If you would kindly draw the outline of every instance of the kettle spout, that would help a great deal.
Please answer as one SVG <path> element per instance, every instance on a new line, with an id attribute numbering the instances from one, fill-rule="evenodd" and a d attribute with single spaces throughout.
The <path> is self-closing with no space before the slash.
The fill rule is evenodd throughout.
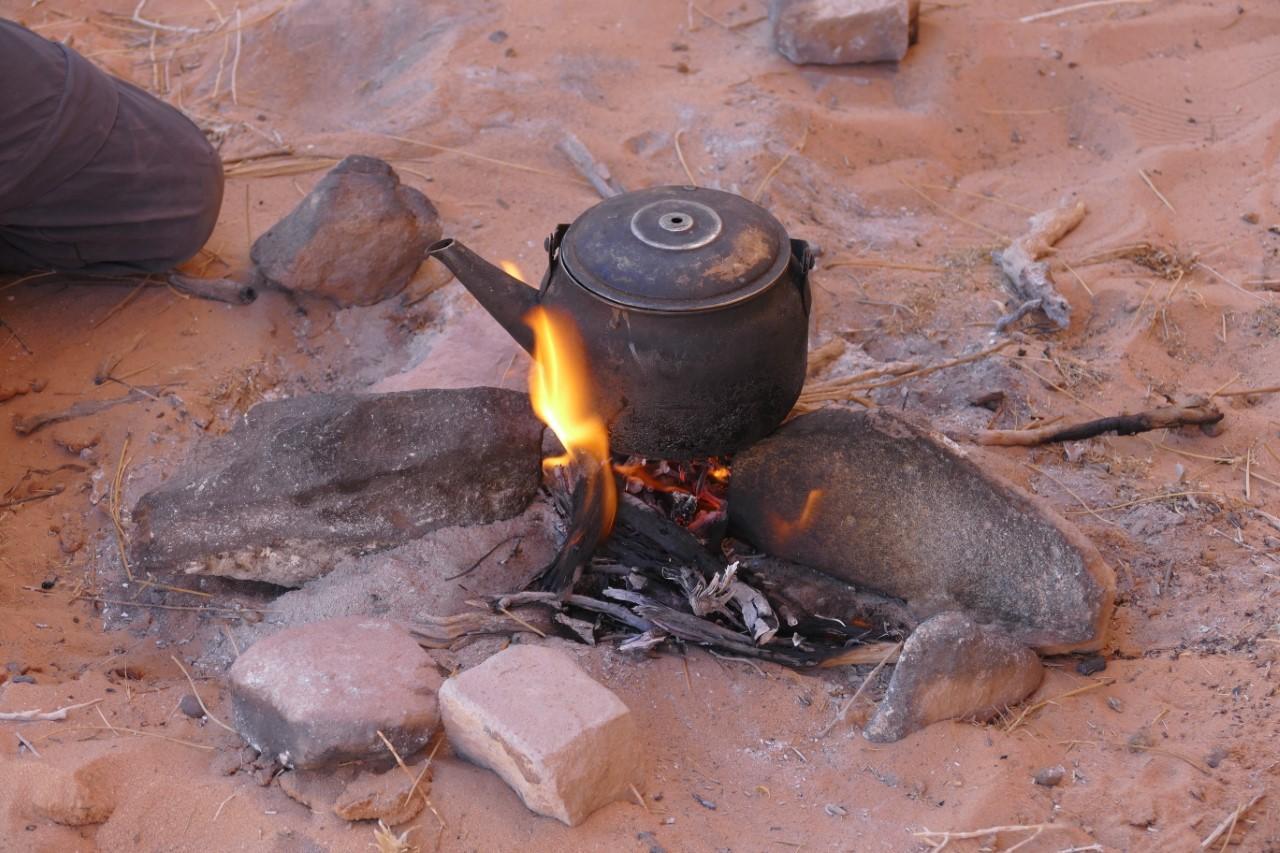
<path id="1" fill-rule="evenodd" d="M 484 309 L 527 351 L 532 353 L 534 342 L 533 330 L 524 322 L 524 316 L 539 303 L 539 291 L 525 284 L 482 258 L 454 239 L 443 239 L 431 245 L 426 254 L 441 261 L 479 302 Z"/>

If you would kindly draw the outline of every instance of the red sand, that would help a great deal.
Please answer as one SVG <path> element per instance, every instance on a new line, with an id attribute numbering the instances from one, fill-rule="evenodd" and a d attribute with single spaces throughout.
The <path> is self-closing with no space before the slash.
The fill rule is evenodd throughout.
<path id="1" fill-rule="evenodd" d="M 684 3 L 403 4 L 374 0 L 353 13 L 332 2 L 154 2 L 140 17 L 200 34 L 131 23 L 134 3 L 0 0 L 0 14 L 19 19 L 189 110 L 233 159 L 287 147 L 300 155 L 376 154 L 390 159 L 440 207 L 449 234 L 540 275 L 543 237 L 596 200 L 554 148 L 561 128 L 573 129 L 628 187 L 687 181 L 672 142 L 676 131 L 695 181 L 760 197 L 792 231 L 826 250 L 816 281 L 815 345 L 836 334 L 879 359 L 940 360 L 986 343 L 1006 295 L 993 277 L 986 253 L 1022 231 L 1027 214 L 1078 196 L 1090 214 L 1062 243 L 1053 271 L 1076 316 L 1064 334 L 1022 326 L 1027 343 L 1004 357 L 902 386 L 910 394 L 880 400 L 934 416 L 941 425 L 985 425 L 990 413 L 965 407 L 965 395 L 1004 389 L 1012 405 L 998 426 L 1020 426 L 1033 415 L 1081 420 L 1218 390 L 1276 385 L 1280 310 L 1258 282 L 1280 278 L 1280 10 L 1267 2 L 1128 2 L 1022 24 L 1017 18 L 1052 7 L 1042 0 L 924 4 L 919 43 L 900 67 L 795 68 L 773 52 L 759 1 Z M 1012 734 L 998 725 L 939 724 L 896 745 L 872 747 L 851 726 L 814 739 L 860 679 L 854 671 L 813 676 L 694 655 L 636 661 L 604 649 L 579 650 L 585 665 L 633 706 L 653 761 L 645 804 L 616 803 L 573 831 L 528 813 L 498 778 L 440 752 L 431 801 L 409 838 L 424 849 L 921 850 L 912 832 L 1054 822 L 1023 850 L 1191 850 L 1240 804 L 1271 791 L 1236 827 L 1241 850 L 1280 850 L 1276 703 L 1278 529 L 1254 509 L 1280 516 L 1280 395 L 1223 397 L 1223 434 L 1161 433 L 1040 449 L 972 448 L 975 458 L 1047 497 L 1078 522 L 1117 570 L 1121 593 L 1103 687 L 1038 709 Z M 126 599 L 104 496 L 128 441 L 124 506 L 183 460 L 194 442 L 264 396 L 369 386 L 524 384 L 517 348 L 437 266 L 425 265 L 407 297 L 362 310 L 308 304 L 305 317 L 276 293 L 246 308 L 207 303 L 155 286 L 130 297 L 128 288 L 0 283 L 0 385 L 44 378 L 47 389 L 0 404 L 2 420 L 125 393 L 91 378 L 108 357 L 127 383 L 171 386 L 191 416 L 149 399 L 21 437 L 0 431 L 0 503 L 61 486 L 60 494 L 0 510 L 0 661 L 27 669 L 39 683 L 0 686 L 0 710 L 47 708 L 104 698 L 63 722 L 0 725 L 0 850 L 368 850 L 372 830 L 308 810 L 244 775 L 216 776 L 210 762 L 234 737 L 175 712 L 186 683 L 168 655 L 190 660 L 223 637 L 219 613 L 113 606 L 110 630 L 78 590 Z M 210 275 L 244 269 L 249 241 L 286 212 L 323 172 L 232 176 L 211 252 L 189 266 Z M 119 803 L 108 823 L 74 831 L 28 815 L 23 770 L 40 761 L 72 767 L 106 750 Z M 1173 282 L 1128 261 L 1089 263 L 1090 256 L 1141 240 L 1200 259 Z M 1045 700 L 1089 683 L 1059 659 L 1036 698 Z M 1034 771 L 1061 762 L 1069 771 L 1061 788 L 1034 786 Z M 201 690 L 224 718 L 227 701 L 212 679 Z M 158 601 L 201 608 L 207 600 L 173 592 Z M 1007 832 L 987 849 L 1006 849 L 1027 835 Z M 18 752 L 18 730 L 43 756 Z M 66 450 L 97 437 L 88 455 Z"/>

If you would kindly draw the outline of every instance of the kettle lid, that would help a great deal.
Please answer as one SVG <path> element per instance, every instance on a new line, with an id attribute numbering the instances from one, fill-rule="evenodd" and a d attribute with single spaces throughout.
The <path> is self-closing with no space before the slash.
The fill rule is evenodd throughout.
<path id="1" fill-rule="evenodd" d="M 560 247 L 560 257 L 567 271 L 578 283 L 601 298 L 630 308 L 675 312 L 709 310 L 749 299 L 772 285 L 785 269 L 789 259 L 788 236 L 779 221 L 763 208 L 738 195 L 706 188 L 663 186 L 623 194 L 607 199 L 585 212 L 568 228 Z"/>

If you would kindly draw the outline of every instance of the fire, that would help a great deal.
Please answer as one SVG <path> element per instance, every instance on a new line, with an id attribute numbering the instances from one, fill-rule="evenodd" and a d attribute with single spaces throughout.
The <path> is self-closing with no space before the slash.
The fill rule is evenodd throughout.
<path id="1" fill-rule="evenodd" d="M 617 495 L 610 465 L 607 428 L 594 406 L 586 368 L 586 357 L 579 333 L 571 318 L 560 312 L 538 306 L 528 313 L 525 320 L 534 333 L 535 343 L 529 382 L 531 402 L 536 415 L 552 429 L 566 451 L 564 455 L 545 460 L 544 467 L 562 466 L 577 462 L 581 474 L 587 481 L 584 503 L 601 502 L 604 535 L 611 529 L 617 505 Z"/>
<path id="2" fill-rule="evenodd" d="M 499 264 L 500 268 L 506 273 L 526 284 L 527 280 L 519 267 L 512 261 L 502 260 Z"/>

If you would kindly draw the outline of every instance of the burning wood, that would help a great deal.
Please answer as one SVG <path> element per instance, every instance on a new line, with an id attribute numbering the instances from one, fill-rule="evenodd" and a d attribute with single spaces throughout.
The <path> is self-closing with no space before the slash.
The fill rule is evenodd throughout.
<path id="1" fill-rule="evenodd" d="M 612 528 L 617 505 L 617 493 L 610 464 L 607 429 L 591 401 L 581 337 L 568 316 L 540 306 L 529 313 L 525 321 L 533 331 L 535 343 L 530 378 L 530 397 L 535 413 L 551 428 L 566 451 L 563 455 L 545 460 L 544 468 L 573 467 L 577 477 L 572 496 L 572 510 L 568 536 L 556 558 L 534 582 L 539 590 L 564 593 L 571 589 L 600 542 L 607 537 Z"/>

